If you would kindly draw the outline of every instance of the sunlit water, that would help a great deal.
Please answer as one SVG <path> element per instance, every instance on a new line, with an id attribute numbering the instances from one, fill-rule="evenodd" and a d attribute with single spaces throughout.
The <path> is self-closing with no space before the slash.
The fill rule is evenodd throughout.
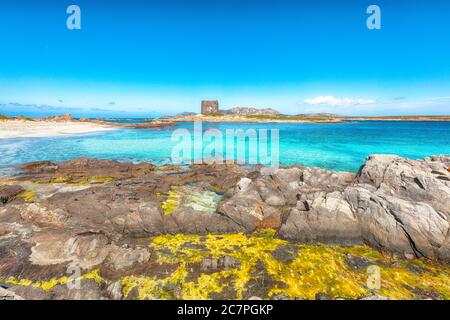
<path id="1" fill-rule="evenodd" d="M 357 171 L 368 154 L 395 154 L 414 159 L 440 154 L 450 154 L 450 122 L 384 122 L 357 121 L 340 124 L 275 124 L 237 123 L 204 124 L 203 129 L 216 128 L 225 134 L 225 129 L 279 129 L 279 158 L 282 165 L 300 164 L 308 166 L 315 166 L 338 171 Z M 192 124 L 178 124 L 180 126 L 157 129 L 122 129 L 86 135 L 40 138 L 0 139 L 0 166 L 4 169 L 10 165 L 41 160 L 64 160 L 76 157 L 87 157 L 106 158 L 136 162 L 147 161 L 158 165 L 171 163 L 171 154 L 176 142 L 171 141 L 172 132 L 178 128 L 186 128 L 192 131 Z"/>

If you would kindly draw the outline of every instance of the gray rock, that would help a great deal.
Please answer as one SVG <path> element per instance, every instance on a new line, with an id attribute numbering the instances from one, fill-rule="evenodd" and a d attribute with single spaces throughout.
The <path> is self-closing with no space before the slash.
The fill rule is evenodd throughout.
<path id="1" fill-rule="evenodd" d="M 325 170 L 306 168 L 302 176 L 301 196 L 295 207 L 291 209 L 285 223 L 281 226 L 279 235 L 284 238 L 307 242 L 318 241 L 330 243 L 347 244 L 366 243 L 378 249 L 399 254 L 406 258 L 424 257 L 446 261 L 450 259 L 449 213 L 450 209 L 450 185 L 438 177 L 446 176 L 447 165 L 448 157 L 433 157 L 420 162 L 389 155 L 369 156 L 366 163 L 355 178 L 345 174 L 335 175 Z"/>
<path id="2" fill-rule="evenodd" d="M 344 200 L 342 193 L 337 192 L 326 194 L 318 194 L 311 203 L 309 211 L 301 211 L 296 208 L 292 208 L 285 223 L 281 227 L 279 231 L 279 236 L 283 238 L 308 242 L 316 241 L 339 244 L 358 244 L 362 243 L 361 229 L 358 220 L 349 203 Z"/>
<path id="3" fill-rule="evenodd" d="M 298 254 L 299 249 L 298 246 L 292 245 L 282 245 L 284 246 L 279 246 L 277 249 L 272 252 L 272 255 L 275 259 L 284 263 L 289 263 L 296 259 L 298 257 L 299 253 Z"/>
<path id="4" fill-rule="evenodd" d="M 148 262 L 151 256 L 147 248 L 143 247 L 138 247 L 132 248 L 123 246 L 119 247 L 115 245 L 111 245 L 109 254 L 104 263 L 113 270 L 121 272 L 125 272 L 129 270 L 136 265 L 140 265 L 144 264 Z"/>
<path id="5" fill-rule="evenodd" d="M 24 191 L 24 189 L 19 185 L 3 185 L 5 186 L 0 186 L 0 204 L 4 204 L 13 200 L 20 192 Z"/>
<path id="6" fill-rule="evenodd" d="M 240 261 L 233 258 L 234 257 L 228 256 L 224 256 L 217 259 L 218 258 L 206 258 L 201 261 L 201 265 L 200 266 L 201 270 L 206 271 L 215 271 L 221 269 L 221 270 L 225 269 L 226 270 L 238 267 L 240 263 Z"/>
<path id="7" fill-rule="evenodd" d="M 107 298 L 103 296 L 101 288 L 92 280 L 88 279 L 86 280 L 80 280 L 80 288 L 70 288 L 66 285 L 58 285 L 53 288 L 51 293 L 52 295 L 52 299 L 57 300 L 102 300 Z"/>
<path id="8" fill-rule="evenodd" d="M 218 268 L 218 259 L 210 258 L 206 258 L 201 261 L 201 270 L 205 271 L 210 270 L 217 270 Z"/>
<path id="9" fill-rule="evenodd" d="M 351 268 L 355 270 L 359 270 L 365 268 L 367 268 L 372 262 L 371 260 L 363 257 L 356 256 L 349 254 L 346 255 L 345 261 Z"/>
<path id="10" fill-rule="evenodd" d="M 1 287 L 0 288 L 0 301 L 3 300 L 24 300 L 24 298 L 18 295 L 12 291 L 5 289 Z"/>
<path id="11" fill-rule="evenodd" d="M 47 300 L 53 298 L 50 294 L 39 288 L 37 288 L 30 286 L 12 286 L 8 288 L 8 291 L 14 292 L 16 294 L 26 300 Z"/>

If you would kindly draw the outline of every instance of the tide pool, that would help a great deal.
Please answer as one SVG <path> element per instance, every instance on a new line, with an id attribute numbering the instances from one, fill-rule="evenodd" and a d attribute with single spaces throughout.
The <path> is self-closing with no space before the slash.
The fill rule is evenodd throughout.
<path id="1" fill-rule="evenodd" d="M 215 123 L 203 124 L 203 129 L 216 128 L 225 134 L 225 129 L 279 129 L 279 159 L 281 165 L 301 164 L 307 166 L 316 166 L 337 171 L 357 171 L 369 154 L 394 154 L 414 159 L 419 159 L 431 155 L 450 154 L 450 122 L 411 122 L 389 121 L 354 121 L 346 123 L 332 124 L 233 123 Z M 194 124 L 181 122 L 178 126 L 158 129 L 122 129 L 86 135 L 40 138 L 0 139 L 0 167 L 4 168 L 15 164 L 43 160 L 59 161 L 79 157 L 94 157 L 136 162 L 145 161 L 159 165 L 171 163 L 171 152 L 176 143 L 171 140 L 172 132 L 179 128 L 185 128 L 192 132 Z"/>

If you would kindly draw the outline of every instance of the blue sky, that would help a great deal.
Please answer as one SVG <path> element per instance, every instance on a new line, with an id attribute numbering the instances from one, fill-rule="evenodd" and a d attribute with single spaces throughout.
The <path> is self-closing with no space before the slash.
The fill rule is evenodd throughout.
<path id="1" fill-rule="evenodd" d="M 450 2 L 445 0 L 373 1 L 358 0 L 334 1 L 200 0 L 121 1 L 101 0 L 42 1 L 6 0 L 0 2 L 0 113 L 58 113 L 69 111 L 77 115 L 147 115 L 198 110 L 202 99 L 218 99 L 224 108 L 239 106 L 272 107 L 289 114 L 324 112 L 359 115 L 434 114 L 450 114 Z M 368 30 L 366 26 L 366 9 L 372 3 L 381 7 L 382 30 Z M 66 9 L 71 3 L 81 7 L 82 30 L 66 29 Z"/>

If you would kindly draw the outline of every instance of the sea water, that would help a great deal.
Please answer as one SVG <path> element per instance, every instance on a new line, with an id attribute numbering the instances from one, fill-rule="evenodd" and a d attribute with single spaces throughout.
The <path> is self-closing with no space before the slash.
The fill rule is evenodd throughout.
<path id="1" fill-rule="evenodd" d="M 203 131 L 214 127 L 225 134 L 226 129 L 256 129 L 279 129 L 279 160 L 281 165 L 301 164 L 307 166 L 315 166 L 331 170 L 356 172 L 369 154 L 395 154 L 413 159 L 419 159 L 431 155 L 450 154 L 450 122 L 380 121 L 353 121 L 333 124 L 303 123 L 292 124 L 282 123 L 203 123 Z M 81 135 L 37 138 L 0 139 L 0 167 L 5 168 L 15 164 L 43 160 L 59 161 L 79 157 L 94 157 L 136 162 L 147 161 L 159 165 L 171 163 L 172 148 L 177 144 L 171 140 L 173 131 L 179 128 L 193 129 L 193 123 L 180 123 L 176 126 L 154 129 L 121 129 Z"/>

